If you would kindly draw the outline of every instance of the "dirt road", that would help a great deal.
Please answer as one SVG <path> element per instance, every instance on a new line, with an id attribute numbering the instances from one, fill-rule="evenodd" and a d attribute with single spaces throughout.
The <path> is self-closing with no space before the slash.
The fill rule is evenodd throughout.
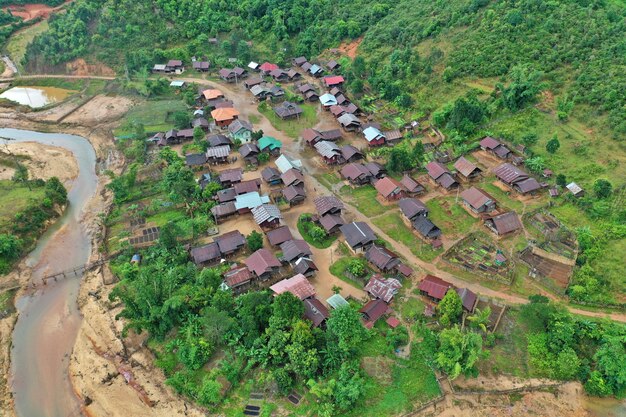
<path id="1" fill-rule="evenodd" d="M 231 100 L 245 119 L 252 115 L 259 119 L 255 127 L 262 129 L 265 134 L 273 136 L 282 141 L 284 145 L 283 150 L 287 156 L 302 160 L 303 166 L 311 175 L 320 169 L 309 159 L 300 157 L 302 146 L 299 142 L 295 141 L 273 127 L 269 121 L 257 109 L 258 104 L 246 90 L 242 84 L 227 84 L 201 79 L 186 77 L 176 79 L 208 86 L 219 89 Z M 437 266 L 422 260 L 415 256 L 408 247 L 392 238 L 382 230 L 372 223 L 369 218 L 360 212 L 355 207 L 344 201 L 348 212 L 353 216 L 355 220 L 367 222 L 378 236 L 391 243 L 394 249 L 411 264 L 420 268 L 426 272 L 440 277 L 459 287 L 464 287 L 482 295 L 498 299 L 508 304 L 525 304 L 529 302 L 527 298 L 492 289 L 476 283 L 466 281 L 438 268 Z M 615 321 L 626 323 L 626 314 L 615 312 L 597 312 L 579 309 L 567 306 L 570 312 L 583 316 L 599 318 L 608 318 Z M 318 181 L 312 175 L 306 177 L 317 191 L 317 195 L 334 194 Z M 348 284 L 341 282 L 344 287 Z"/>

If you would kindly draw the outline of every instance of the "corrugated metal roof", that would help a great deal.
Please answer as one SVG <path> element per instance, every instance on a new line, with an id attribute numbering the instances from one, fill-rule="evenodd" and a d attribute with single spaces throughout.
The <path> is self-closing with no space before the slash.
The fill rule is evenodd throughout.
<path id="1" fill-rule="evenodd" d="M 327 304 L 329 304 L 332 308 L 336 309 L 342 307 L 347 306 L 350 304 L 339 294 L 334 294 L 326 300 Z"/>
<path id="2" fill-rule="evenodd" d="M 323 157 L 330 159 L 337 156 L 341 156 L 341 152 L 339 147 L 334 142 L 326 141 L 319 141 L 314 145 L 319 154 Z"/>
<path id="3" fill-rule="evenodd" d="M 283 154 L 275 160 L 275 164 L 278 170 L 283 174 L 291 169 L 295 169 L 300 170 L 302 169 L 302 163 L 300 160 L 296 160 L 289 158 Z"/>
<path id="4" fill-rule="evenodd" d="M 293 277 L 278 282 L 269 288 L 277 295 L 287 292 L 291 293 L 295 296 L 302 300 L 311 297 L 315 295 L 315 289 L 304 275 L 298 274 Z"/>
<path id="5" fill-rule="evenodd" d="M 323 106 L 330 106 L 337 105 L 337 100 L 335 96 L 331 94 L 327 93 L 326 93 L 319 97 L 319 100 Z"/>
<path id="6" fill-rule="evenodd" d="M 371 126 L 362 131 L 367 141 L 370 142 L 374 140 L 378 139 L 384 136 L 380 130 L 375 127 Z"/>
<path id="7" fill-rule="evenodd" d="M 277 139 L 270 136 L 262 136 L 257 142 L 259 149 L 263 151 L 267 149 L 272 150 L 282 147 L 282 143 L 278 140 Z"/>
<path id="8" fill-rule="evenodd" d="M 251 192 L 246 194 L 238 195 L 235 201 L 235 206 L 237 210 L 244 209 L 252 209 L 254 208 L 270 202 L 269 196 L 262 196 L 257 192 Z"/>
<path id="9" fill-rule="evenodd" d="M 255 222 L 260 225 L 267 221 L 272 221 L 278 219 L 282 219 L 282 215 L 278 207 L 274 205 L 270 204 L 262 204 L 251 209 Z"/>
<path id="10" fill-rule="evenodd" d="M 211 147 L 207 149 L 207 150 L 206 154 L 207 158 L 227 158 L 230 153 L 230 146 L 228 145 L 223 145 L 221 146 Z"/>

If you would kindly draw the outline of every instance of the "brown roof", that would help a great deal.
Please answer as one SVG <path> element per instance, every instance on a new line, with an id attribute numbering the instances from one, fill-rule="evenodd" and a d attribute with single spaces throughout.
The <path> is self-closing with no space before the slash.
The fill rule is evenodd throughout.
<path id="1" fill-rule="evenodd" d="M 322 138 L 321 137 L 320 133 L 316 130 L 311 128 L 306 128 L 308 129 L 303 130 L 301 134 L 301 137 L 308 143 L 312 142 L 316 140 L 320 140 Z"/>
<path id="2" fill-rule="evenodd" d="M 402 286 L 400 282 L 396 279 L 392 278 L 385 279 L 381 274 L 374 274 L 365 287 L 365 291 L 371 294 L 375 298 L 379 298 L 388 303 L 392 300 L 394 296 Z"/>
<path id="3" fill-rule="evenodd" d="M 404 276 L 407 277 L 411 276 L 413 273 L 414 272 L 413 269 L 406 265 L 402 263 L 400 263 L 397 267 L 397 271 Z"/>
<path id="4" fill-rule="evenodd" d="M 276 257 L 275 255 L 265 248 L 261 248 L 248 257 L 244 262 L 249 269 L 258 276 L 262 276 L 264 273 L 270 272 L 274 268 L 280 267 L 281 265 L 280 261 Z"/>
<path id="5" fill-rule="evenodd" d="M 234 187 L 230 187 L 230 188 L 223 189 L 218 191 L 216 195 L 217 195 L 218 201 L 221 203 L 223 203 L 236 200 L 235 199 L 237 194 Z"/>
<path id="6" fill-rule="evenodd" d="M 281 226 L 277 228 L 267 232 L 266 235 L 271 245 L 275 245 L 276 246 L 281 244 L 289 240 L 294 239 L 288 226 Z"/>
<path id="7" fill-rule="evenodd" d="M 514 211 L 510 211 L 505 213 L 494 216 L 485 221 L 492 225 L 499 235 L 503 235 L 505 234 L 522 228 L 518 215 Z"/>
<path id="8" fill-rule="evenodd" d="M 347 243 L 353 248 L 358 248 L 358 247 L 367 245 L 371 243 L 377 239 L 376 235 L 368 224 L 364 222 L 354 222 L 343 225 L 340 229 L 345 238 Z"/>
<path id="9" fill-rule="evenodd" d="M 424 187 L 417 181 L 411 177 L 406 174 L 401 178 L 400 184 L 408 191 L 414 193 L 416 193 L 424 190 Z"/>
<path id="10" fill-rule="evenodd" d="M 372 245 L 365 254 L 365 258 L 371 263 L 378 268 L 385 271 L 390 270 L 397 266 L 401 262 L 397 255 L 393 252 L 384 247 Z"/>
<path id="11" fill-rule="evenodd" d="M 237 230 L 235 230 L 213 238 L 215 242 L 218 244 L 219 248 L 222 253 L 226 253 L 231 252 L 240 248 L 244 246 L 246 242 L 245 238 L 242 233 Z"/>
<path id="12" fill-rule="evenodd" d="M 263 179 L 267 182 L 282 178 L 281 177 L 280 173 L 276 168 L 270 167 L 266 167 L 262 170 L 261 174 Z"/>
<path id="13" fill-rule="evenodd" d="M 232 168 L 234 169 L 229 169 L 219 172 L 219 181 L 222 182 L 236 182 L 241 181 L 243 173 L 242 169 L 240 168 Z"/>
<path id="14" fill-rule="evenodd" d="M 456 291 L 461 299 L 462 301 L 463 308 L 470 312 L 473 312 L 475 304 L 477 299 L 477 295 L 470 290 L 466 288 L 457 288 Z"/>
<path id="15" fill-rule="evenodd" d="M 496 200 L 483 190 L 479 188 L 475 187 L 471 187 L 460 194 L 461 198 L 469 204 L 472 208 L 477 209 L 488 203 L 491 201 L 495 202 Z"/>
<path id="16" fill-rule="evenodd" d="M 319 219 L 320 225 L 324 228 L 326 232 L 331 232 L 335 227 L 344 225 L 345 223 L 342 217 L 336 214 L 327 214 L 323 216 Z"/>
<path id="17" fill-rule="evenodd" d="M 296 199 L 300 197 L 303 199 L 306 198 L 306 193 L 303 185 L 302 184 L 298 185 L 291 185 L 283 189 L 282 192 L 283 197 L 288 201 L 286 202 L 292 202 Z"/>
<path id="18" fill-rule="evenodd" d="M 389 307 L 382 299 L 378 299 L 370 301 L 362 307 L 359 311 L 360 312 L 365 315 L 370 322 L 375 322 L 387 312 Z"/>
<path id="19" fill-rule="evenodd" d="M 519 168 L 509 163 L 503 163 L 493 169 L 494 174 L 502 181 L 508 184 L 512 184 L 529 178 L 528 174 Z"/>
<path id="20" fill-rule="evenodd" d="M 515 183 L 515 186 L 518 187 L 519 191 L 522 193 L 526 193 L 534 191 L 539 189 L 543 187 L 542 186 L 536 179 L 531 177 L 521 181 Z"/>
<path id="21" fill-rule="evenodd" d="M 283 183 L 287 186 L 294 184 L 295 185 L 304 182 L 304 177 L 301 172 L 294 168 L 291 168 L 283 174 L 281 176 Z"/>
<path id="22" fill-rule="evenodd" d="M 315 295 L 315 289 L 304 275 L 299 274 L 287 279 L 283 280 L 271 286 L 270 289 L 277 295 L 287 292 L 291 293 L 302 300 L 311 297 Z"/>
<path id="23" fill-rule="evenodd" d="M 426 275 L 419 285 L 419 290 L 427 293 L 429 296 L 438 300 L 442 300 L 445 295 L 450 288 L 456 288 L 451 284 L 438 277 L 431 275 Z"/>
<path id="24" fill-rule="evenodd" d="M 401 190 L 401 186 L 398 181 L 390 177 L 384 177 L 376 182 L 375 185 L 376 190 L 384 197 L 386 198 L 393 194 Z"/>
<path id="25" fill-rule="evenodd" d="M 501 143 L 497 140 L 492 137 L 488 136 L 487 136 L 480 141 L 480 145 L 482 148 L 491 149 L 495 149 L 496 147 L 500 146 Z"/>
<path id="26" fill-rule="evenodd" d="M 224 274 L 224 280 L 228 287 L 233 288 L 246 283 L 250 281 L 253 277 L 252 273 L 246 266 L 234 265 L 231 269 Z"/>
<path id="27" fill-rule="evenodd" d="M 323 216 L 327 213 L 331 211 L 340 211 L 344 209 L 344 203 L 335 196 L 321 196 L 314 199 L 314 204 L 317 212 L 319 216 Z"/>
<path id="28" fill-rule="evenodd" d="M 295 261 L 296 259 L 304 256 L 308 256 L 312 255 L 311 250 L 307 242 L 301 239 L 292 239 L 281 244 L 280 247 L 283 254 L 283 259 L 289 262 Z"/>
<path id="29" fill-rule="evenodd" d="M 464 157 L 461 157 L 455 162 L 454 167 L 455 169 L 464 176 L 467 177 L 471 175 L 475 170 L 480 170 L 477 166 L 468 160 Z"/>
<path id="30" fill-rule="evenodd" d="M 190 249 L 190 255 L 193 262 L 197 265 L 201 264 L 205 262 L 214 261 L 220 259 L 221 253 L 218 244 L 214 242 L 198 247 Z"/>
<path id="31" fill-rule="evenodd" d="M 261 183 L 260 179 L 255 179 L 251 180 L 243 181 L 234 185 L 233 187 L 237 195 L 244 194 L 250 192 L 259 191 Z"/>
<path id="32" fill-rule="evenodd" d="M 397 129 L 389 131 L 382 132 L 384 133 L 382 134 L 386 137 L 387 141 L 390 141 L 402 139 L 402 133 Z"/>
<path id="33" fill-rule="evenodd" d="M 343 167 L 340 172 L 343 177 L 349 180 L 355 180 L 362 177 L 367 179 L 372 176 L 371 172 L 362 164 L 356 163 L 350 163 Z"/>
<path id="34" fill-rule="evenodd" d="M 432 161 L 426 165 L 426 168 L 430 177 L 436 180 L 437 179 L 445 173 L 449 173 L 450 172 L 446 166 L 438 162 L 434 161 Z"/>
<path id="35" fill-rule="evenodd" d="M 363 153 L 358 149 L 355 147 L 351 145 L 345 145 L 341 147 L 341 152 L 343 157 L 347 160 L 351 158 L 356 155 L 361 155 L 359 156 L 363 157 Z"/>
<path id="36" fill-rule="evenodd" d="M 221 203 L 211 208 L 212 214 L 217 217 L 223 217 L 231 215 L 237 212 L 234 201 L 228 201 L 230 202 Z"/>
<path id="37" fill-rule="evenodd" d="M 308 298 L 303 301 L 305 311 L 304 316 L 313 323 L 313 327 L 317 327 L 326 319 L 330 316 L 328 309 L 316 298 Z"/>
<path id="38" fill-rule="evenodd" d="M 427 215 L 428 210 L 425 204 L 419 200 L 414 198 L 404 198 L 399 201 L 399 207 L 402 213 L 406 218 L 411 219 L 420 214 L 425 212 Z"/>

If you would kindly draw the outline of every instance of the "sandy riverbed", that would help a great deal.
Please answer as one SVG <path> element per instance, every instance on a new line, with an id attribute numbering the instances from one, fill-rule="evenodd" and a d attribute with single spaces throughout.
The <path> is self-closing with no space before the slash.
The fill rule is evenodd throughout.
<path id="1" fill-rule="evenodd" d="M 8 142 L 5 147 L 4 143 L 0 149 L 4 153 L 10 152 L 11 154 L 27 156 L 29 158 L 21 161 L 28 169 L 29 173 L 29 178 L 34 178 L 47 180 L 52 177 L 58 177 L 66 186 L 70 185 L 72 180 L 78 176 L 78 168 L 77 163 L 71 152 L 65 149 L 53 146 L 49 146 L 34 142 L 16 143 Z M 2 166 L 0 169 L 0 180 L 11 179 L 16 169 Z"/>

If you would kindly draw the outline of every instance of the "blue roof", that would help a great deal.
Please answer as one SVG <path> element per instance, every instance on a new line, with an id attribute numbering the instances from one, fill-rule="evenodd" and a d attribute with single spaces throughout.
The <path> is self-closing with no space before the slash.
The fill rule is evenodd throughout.
<path id="1" fill-rule="evenodd" d="M 377 138 L 377 137 L 381 135 L 384 136 L 381 131 L 376 128 L 372 126 L 366 128 L 363 132 L 363 133 L 365 137 L 368 142 L 373 140 Z"/>
<path id="2" fill-rule="evenodd" d="M 337 105 L 337 100 L 335 96 L 329 93 L 326 93 L 319 97 L 319 100 L 323 105 L 328 106 Z"/>
<path id="3" fill-rule="evenodd" d="M 175 87 L 180 87 L 184 86 L 185 82 L 186 81 L 179 80 L 175 80 L 170 83 L 170 86 Z"/>
<path id="4" fill-rule="evenodd" d="M 262 205 L 270 202 L 269 196 L 262 196 L 257 192 L 249 192 L 237 196 L 235 200 L 235 208 L 238 210 L 246 208 L 251 209 Z"/>
<path id="5" fill-rule="evenodd" d="M 322 70 L 322 68 L 316 64 L 314 64 L 310 67 L 309 71 L 313 74 Z"/>
<path id="6" fill-rule="evenodd" d="M 349 305 L 347 301 L 339 294 L 334 294 L 325 301 L 333 308 L 338 308 Z"/>

